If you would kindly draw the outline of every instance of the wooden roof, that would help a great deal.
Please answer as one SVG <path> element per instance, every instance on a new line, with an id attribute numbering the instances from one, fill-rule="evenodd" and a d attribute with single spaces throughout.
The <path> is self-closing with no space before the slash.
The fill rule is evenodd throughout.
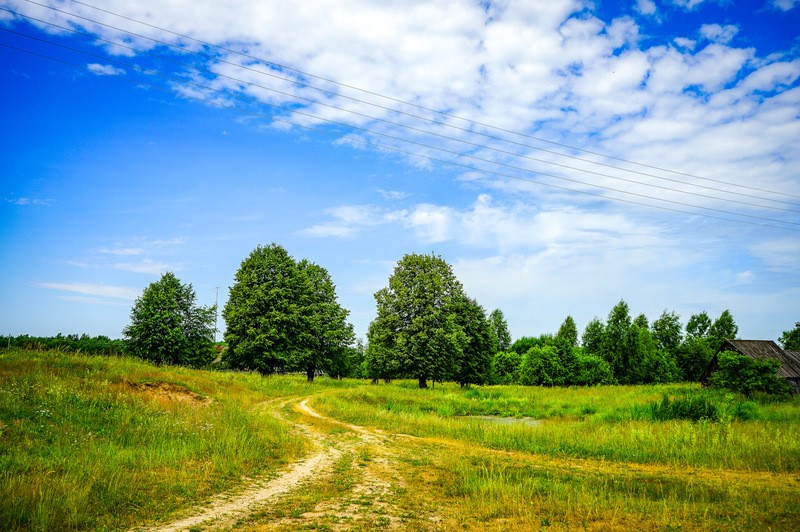
<path id="1" fill-rule="evenodd" d="M 778 346 L 774 341 L 768 340 L 725 340 L 720 351 L 735 351 L 755 359 L 776 359 L 780 361 L 781 365 L 777 372 L 781 376 L 787 379 L 800 379 L 800 352 L 794 351 L 785 351 Z"/>

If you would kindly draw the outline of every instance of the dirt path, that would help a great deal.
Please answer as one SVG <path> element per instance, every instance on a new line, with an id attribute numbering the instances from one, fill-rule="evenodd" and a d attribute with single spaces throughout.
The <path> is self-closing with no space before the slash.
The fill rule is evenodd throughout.
<path id="1" fill-rule="evenodd" d="M 257 511 L 282 496 L 294 491 L 306 481 L 324 476 L 330 472 L 335 462 L 345 453 L 352 452 L 359 443 L 374 443 L 379 436 L 364 428 L 336 421 L 321 415 L 308 406 L 308 397 L 295 405 L 294 410 L 312 418 L 343 426 L 358 434 L 359 439 L 355 441 L 348 441 L 342 438 L 332 438 L 307 423 L 300 422 L 292 424 L 306 436 L 317 450 L 312 455 L 292 464 L 276 477 L 255 480 L 245 487 L 234 492 L 220 494 L 204 505 L 188 510 L 188 516 L 160 526 L 148 528 L 137 527 L 132 530 L 139 532 L 174 532 L 198 527 L 215 529 L 229 527 Z M 286 405 L 298 399 L 282 402 L 278 407 Z M 272 411 L 277 415 L 279 407 Z"/>

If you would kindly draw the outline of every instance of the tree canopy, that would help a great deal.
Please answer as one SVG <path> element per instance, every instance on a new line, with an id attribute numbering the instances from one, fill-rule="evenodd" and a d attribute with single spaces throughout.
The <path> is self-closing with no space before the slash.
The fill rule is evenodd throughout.
<path id="1" fill-rule="evenodd" d="M 455 377 L 464 385 L 479 382 L 488 373 L 489 357 L 482 354 L 492 345 L 491 335 L 484 309 L 468 298 L 448 263 L 438 255 L 407 254 L 398 263 L 389 279 L 389 285 L 375 293 L 377 316 L 370 325 L 368 335 L 369 344 L 366 355 L 370 376 L 374 379 L 404 376 L 417 379 L 420 387 L 425 388 L 429 379 L 437 381 Z"/>
<path id="2" fill-rule="evenodd" d="M 785 350 L 794 351 L 800 351 L 800 322 L 796 322 L 794 329 L 788 331 L 784 331 L 782 335 L 779 339 L 779 342 Z"/>
<path id="3" fill-rule="evenodd" d="M 265 247 L 259 246 L 241 263 L 222 314 L 227 324 L 225 339 L 228 343 L 225 360 L 231 367 L 256 370 L 267 375 L 279 368 L 305 371 L 309 380 L 313 380 L 316 370 L 327 371 L 332 368 L 341 366 L 339 359 L 347 355 L 346 348 L 353 343 L 353 328 L 347 321 L 348 312 L 338 304 L 334 285 L 326 269 L 308 261 L 295 261 L 283 247 L 274 244 Z"/>
<path id="4" fill-rule="evenodd" d="M 195 304 L 196 295 L 190 283 L 185 285 L 172 273 L 168 271 L 157 281 L 150 284 L 135 302 L 131 312 L 131 323 L 122 331 L 127 341 L 126 351 L 135 356 L 158 363 L 162 363 L 200 367 L 207 365 L 214 359 L 213 347 L 216 306 L 200 307 Z"/>

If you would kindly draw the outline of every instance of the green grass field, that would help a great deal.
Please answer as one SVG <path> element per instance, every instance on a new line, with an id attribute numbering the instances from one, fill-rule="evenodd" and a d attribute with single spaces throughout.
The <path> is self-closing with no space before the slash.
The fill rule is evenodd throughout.
<path id="1" fill-rule="evenodd" d="M 749 401 L 726 392 L 704 390 L 693 384 L 575 388 L 543 388 L 508 386 L 460 388 L 450 383 L 421 391 L 412 380 L 374 385 L 364 381 L 320 379 L 310 384 L 297 376 L 273 377 L 161 367 L 126 358 L 9 350 L 0 353 L 0 530 L 116 530 L 162 522 L 216 494 L 234 489 L 246 479 L 272 474 L 322 444 L 338 447 L 341 457 L 313 481 L 239 523 L 239 528 L 256 530 L 491 529 L 692 530 L 795 529 L 800 518 L 800 398 L 780 403 Z M 716 419 L 654 421 L 654 406 L 667 397 L 714 405 Z M 312 419 L 291 408 L 303 398 L 326 419 Z M 343 423 L 364 427 L 379 439 L 358 440 L 358 433 Z"/>

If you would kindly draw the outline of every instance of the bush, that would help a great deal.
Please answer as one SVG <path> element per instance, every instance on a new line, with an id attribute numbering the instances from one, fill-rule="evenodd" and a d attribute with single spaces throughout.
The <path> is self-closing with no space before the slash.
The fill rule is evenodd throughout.
<path id="1" fill-rule="evenodd" d="M 780 366 L 780 361 L 772 359 L 756 359 L 733 352 L 726 351 L 719 354 L 719 370 L 712 374 L 709 380 L 710 387 L 726 388 L 749 397 L 756 393 L 760 393 L 776 397 L 785 398 L 789 397 L 791 389 L 787 382 L 777 374 L 777 370 Z"/>
<path id="2" fill-rule="evenodd" d="M 705 420 L 712 421 L 718 421 L 720 417 L 719 409 L 708 399 L 704 397 L 696 397 L 686 396 L 672 400 L 665 395 L 661 401 L 650 405 L 650 415 L 653 420 L 662 421 L 680 419 L 695 421 Z"/>

